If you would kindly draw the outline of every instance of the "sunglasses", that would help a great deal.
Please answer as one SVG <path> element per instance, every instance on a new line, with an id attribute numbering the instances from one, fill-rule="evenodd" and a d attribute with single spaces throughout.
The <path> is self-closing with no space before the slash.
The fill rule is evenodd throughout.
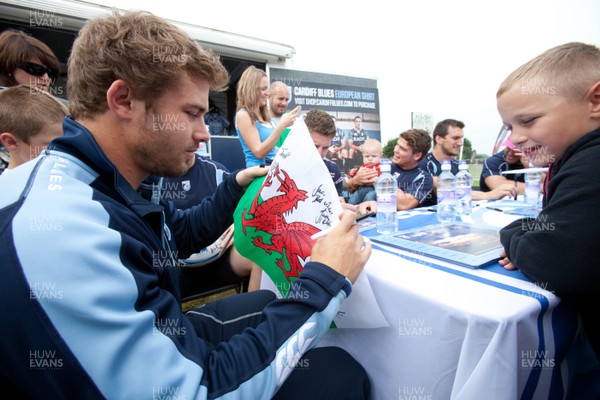
<path id="1" fill-rule="evenodd" d="M 43 66 L 39 64 L 31 62 L 25 62 L 18 67 L 32 76 L 42 77 L 46 73 L 50 79 L 55 79 L 57 75 L 57 71 L 51 68 Z"/>

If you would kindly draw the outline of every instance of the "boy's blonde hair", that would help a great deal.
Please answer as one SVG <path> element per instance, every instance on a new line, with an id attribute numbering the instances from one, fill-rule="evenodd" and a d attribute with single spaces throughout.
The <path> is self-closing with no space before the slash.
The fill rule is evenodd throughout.
<path id="1" fill-rule="evenodd" d="M 39 134 L 45 127 L 61 122 L 68 113 L 66 106 L 57 99 L 46 92 L 30 86 L 20 85 L 0 90 L 0 133 L 11 133 L 26 144 L 29 144 L 30 139 Z"/>
<path id="2" fill-rule="evenodd" d="M 115 11 L 110 15 L 89 20 L 80 31 L 74 43 L 68 63 L 68 87 L 69 108 L 74 118 L 91 118 L 108 110 L 106 93 L 114 81 L 121 79 L 129 83 L 135 98 L 145 100 L 147 109 L 151 108 L 153 102 L 167 91 L 173 88 L 180 78 L 182 73 L 187 73 L 193 77 L 205 79 L 214 91 L 223 90 L 228 83 L 229 75 L 219 59 L 212 51 L 203 49 L 183 31 L 165 20 L 150 13 L 142 11 L 127 12 L 122 15 Z"/>
<path id="3" fill-rule="evenodd" d="M 380 143 L 377 139 L 369 138 L 371 139 L 366 139 L 365 141 L 360 147 L 361 152 L 363 152 L 370 151 L 377 152 L 381 155 L 383 150 L 381 142 Z"/>
<path id="4" fill-rule="evenodd" d="M 518 68 L 503 81 L 497 93 L 497 97 L 519 85 L 524 93 L 535 94 L 556 94 L 572 98 L 580 99 L 586 94 L 593 84 L 600 81 L 600 51 L 596 46 L 577 42 L 571 42 L 549 49 Z"/>

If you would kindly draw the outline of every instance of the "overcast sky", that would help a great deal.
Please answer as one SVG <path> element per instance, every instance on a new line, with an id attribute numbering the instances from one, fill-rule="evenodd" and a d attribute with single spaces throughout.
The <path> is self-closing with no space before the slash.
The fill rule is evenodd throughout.
<path id="1" fill-rule="evenodd" d="M 319 0 L 283 1 L 263 0 L 190 1 L 138 0 L 128 1 L 103 0 L 98 2 L 122 8 L 145 9 L 166 18 L 292 45 L 297 55 L 288 65 L 293 68 L 373 78 L 378 78 L 382 138 L 384 142 L 410 127 L 410 112 L 432 113 L 435 121 L 447 118 L 461 119 L 466 125 L 465 133 L 479 153 L 490 153 L 501 122 L 496 110 L 495 93 L 502 80 L 517 67 L 550 47 L 572 41 L 582 41 L 600 46 L 600 0 L 548 0 L 460 1 L 430 0 L 403 2 L 384 0 Z"/>

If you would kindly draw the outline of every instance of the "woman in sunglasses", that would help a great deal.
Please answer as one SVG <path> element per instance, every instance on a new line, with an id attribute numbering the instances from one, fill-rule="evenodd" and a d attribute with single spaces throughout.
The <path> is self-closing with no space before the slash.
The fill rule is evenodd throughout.
<path id="1" fill-rule="evenodd" d="M 21 84 L 34 86 L 41 90 L 49 91 L 51 86 L 60 73 L 60 65 L 58 59 L 49 47 L 39 40 L 23 32 L 10 29 L 0 33 L 0 85 L 5 87 L 14 86 Z"/>

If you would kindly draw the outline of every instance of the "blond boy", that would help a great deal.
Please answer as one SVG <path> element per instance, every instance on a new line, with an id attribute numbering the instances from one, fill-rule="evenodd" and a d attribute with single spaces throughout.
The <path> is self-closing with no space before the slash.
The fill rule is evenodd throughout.
<path id="1" fill-rule="evenodd" d="M 500 263 L 507 269 L 519 268 L 524 274 L 547 289 L 556 293 L 563 298 L 570 298 L 578 305 L 586 335 L 595 351 L 596 357 L 600 360 L 600 319 L 597 314 L 600 303 L 600 228 L 600 180 L 597 175 L 600 156 L 600 51 L 597 47 L 581 43 L 568 43 L 548 50 L 517 69 L 501 84 L 497 94 L 497 105 L 504 124 L 512 130 L 511 141 L 537 166 L 549 166 L 543 210 L 536 219 L 518 220 L 502 229 L 500 233 L 506 256 Z"/>
<path id="2" fill-rule="evenodd" d="M 38 156 L 43 149 L 55 138 L 62 135 L 62 120 L 68 113 L 67 108 L 57 99 L 46 92 L 29 86 L 22 85 L 7 88 L 0 91 L 0 139 L 4 147 L 8 150 L 10 157 L 7 171 Z"/>

